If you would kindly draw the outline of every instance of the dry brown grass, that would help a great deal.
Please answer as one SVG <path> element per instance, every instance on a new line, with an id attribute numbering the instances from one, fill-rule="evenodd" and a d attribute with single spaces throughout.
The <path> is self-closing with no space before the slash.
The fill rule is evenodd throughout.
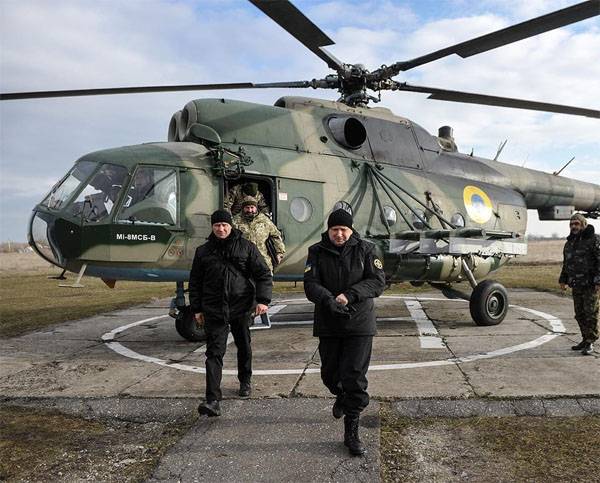
<path id="1" fill-rule="evenodd" d="M 47 279 L 47 275 L 58 275 L 60 270 L 46 262 L 34 253 L 0 253 L 0 336 L 12 336 L 65 321 L 89 317 L 104 312 L 148 302 L 154 299 L 174 296 L 174 283 L 118 282 L 115 289 L 109 289 L 99 278 L 83 277 L 84 289 L 60 288 L 59 281 Z M 529 255 L 516 260 L 491 276 L 509 288 L 528 288 L 537 290 L 559 292 L 558 279 L 563 241 L 550 240 L 530 243 Z M 302 293 L 302 283 L 276 283 L 276 293 Z M 417 292 L 424 289 L 414 288 L 407 283 L 392 286 L 392 292 Z M 74 282 L 76 274 L 67 274 L 68 282 Z"/>
<path id="2" fill-rule="evenodd" d="M 194 421 L 190 418 L 185 421 L 153 422 L 149 424 L 115 420 L 94 421 L 49 410 L 6 406 L 0 408 L 0 481 L 147 481 L 160 458 L 181 436 Z"/>
<path id="3" fill-rule="evenodd" d="M 530 241 L 528 244 L 528 255 L 517 257 L 513 263 L 516 264 L 557 264 L 562 263 L 562 251 L 566 240 L 562 240 L 544 240 Z"/>
<path id="4" fill-rule="evenodd" d="M 82 282 L 86 287 L 78 289 L 59 287 L 59 283 L 74 283 L 77 274 L 66 274 L 67 281 L 48 279 L 47 275 L 57 275 L 62 271 L 52 266 L 33 253 L 0 253 L 0 336 L 9 337 L 70 320 L 75 320 L 134 305 L 146 303 L 154 299 L 173 296 L 175 285 L 170 283 L 118 282 L 115 289 L 108 288 L 99 278 L 83 277 Z"/>
<path id="5" fill-rule="evenodd" d="M 388 408 L 381 411 L 381 474 L 383 482 L 418 481 L 475 481 L 480 482 L 537 481 L 598 481 L 598 468 L 591 461 L 600 461 L 600 447 L 597 443 L 597 435 L 600 430 L 600 416 L 563 418 L 529 417 L 432 418 L 422 419 L 398 418 Z"/>

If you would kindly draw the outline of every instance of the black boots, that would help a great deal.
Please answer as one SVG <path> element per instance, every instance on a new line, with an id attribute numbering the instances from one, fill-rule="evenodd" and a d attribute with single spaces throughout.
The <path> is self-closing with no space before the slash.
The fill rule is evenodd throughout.
<path id="1" fill-rule="evenodd" d="M 594 348 L 593 350 L 593 345 L 590 343 L 585 343 L 582 348 L 582 351 L 581 351 L 583 355 L 592 355 Z"/>
<path id="2" fill-rule="evenodd" d="M 332 408 L 332 413 L 334 418 L 339 419 L 344 415 L 342 403 L 342 395 L 338 395 Z"/>
<path id="3" fill-rule="evenodd" d="M 251 383 L 249 382 L 243 382 L 241 383 L 240 384 L 240 388 L 238 393 L 240 397 L 249 397 L 251 393 Z"/>
<path id="4" fill-rule="evenodd" d="M 351 455 L 360 456 L 365 454 L 366 450 L 361 441 L 358 434 L 359 426 L 359 416 L 350 416 L 346 415 L 344 419 L 344 426 L 345 430 L 344 437 L 344 444 L 348 449 Z"/>
<path id="5" fill-rule="evenodd" d="M 592 355 L 594 348 L 593 350 L 593 345 L 594 344 L 583 341 L 578 344 L 571 347 L 571 349 L 576 351 L 579 350 L 581 351 L 583 355 Z"/>
<path id="6" fill-rule="evenodd" d="M 209 401 L 211 402 L 206 401 L 202 403 L 198 406 L 198 411 L 200 415 L 206 415 L 212 417 L 220 416 L 221 414 L 220 406 L 219 401 Z"/>

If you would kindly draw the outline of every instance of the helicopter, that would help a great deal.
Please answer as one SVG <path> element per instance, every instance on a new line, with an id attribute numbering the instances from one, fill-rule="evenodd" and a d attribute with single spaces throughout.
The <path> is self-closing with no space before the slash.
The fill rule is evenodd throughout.
<path id="1" fill-rule="evenodd" d="M 339 91 L 338 102 L 285 95 L 271 106 L 227 99 L 199 99 L 191 101 L 173 115 L 168 126 L 168 142 L 137 145 L 94 152 L 82 157 L 33 210 L 28 235 L 30 245 L 40 256 L 64 270 L 101 278 L 111 287 L 119 280 L 174 281 L 177 287 L 171 310 L 178 333 L 192 342 L 203 339 L 203 331 L 196 326 L 185 299 L 185 287 L 194 252 L 210 232 L 210 213 L 223 205 L 228 192 L 239 183 L 256 182 L 270 206 L 272 219 L 283 233 L 287 248 L 286 259 L 273 275 L 276 281 L 302 281 L 307 247 L 318 240 L 328 213 L 340 207 L 351 212 L 360 235 L 375 244 L 389 282 L 429 283 L 447 295 L 468 297 L 473 321 L 482 326 L 499 324 L 508 312 L 508 295 L 503 285 L 485 278 L 516 256 L 526 253 L 527 209 L 537 209 L 541 220 L 567 220 L 576 209 L 592 219 L 600 216 L 600 186 L 458 152 L 451 128 L 445 125 L 434 136 L 414 122 L 381 107 L 371 107 L 382 91 L 427 93 L 434 99 L 600 118 L 598 110 L 412 85 L 392 79 L 403 72 L 456 53 L 465 58 L 600 14 L 600 1 L 588 1 L 412 59 L 369 71 L 361 64 L 344 64 L 325 49 L 334 42 L 288 0 L 250 1 L 327 64 L 333 72 L 320 79 L 289 82 L 208 84 L 8 93 L 0 94 L 0 101 L 53 97 L 235 89 L 315 88 Z M 459 282 L 467 282 L 473 290 L 468 296 L 453 288 Z"/>

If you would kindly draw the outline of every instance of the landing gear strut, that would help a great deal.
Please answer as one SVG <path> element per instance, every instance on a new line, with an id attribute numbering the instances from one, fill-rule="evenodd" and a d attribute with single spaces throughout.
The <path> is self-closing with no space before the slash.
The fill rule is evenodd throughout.
<path id="1" fill-rule="evenodd" d="M 493 280 L 484 280 L 478 284 L 471 270 L 464 259 L 462 259 L 462 267 L 473 289 L 469 303 L 471 315 L 475 323 L 479 326 L 492 326 L 501 323 L 504 319 L 507 313 L 509 305 L 508 297 L 508 293 L 503 285 Z"/>
<path id="2" fill-rule="evenodd" d="M 169 314 L 171 317 L 175 318 L 175 327 L 180 336 L 191 342 L 200 342 L 205 340 L 206 338 L 204 327 L 198 326 L 195 319 L 190 306 L 186 304 L 184 287 L 183 282 L 176 282 L 176 297 L 172 299 Z"/>

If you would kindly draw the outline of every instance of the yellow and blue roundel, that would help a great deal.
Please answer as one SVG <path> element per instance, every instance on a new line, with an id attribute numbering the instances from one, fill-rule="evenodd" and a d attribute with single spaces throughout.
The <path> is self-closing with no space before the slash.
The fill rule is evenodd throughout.
<path id="1" fill-rule="evenodd" d="M 492 203 L 488 195 L 482 190 L 474 186 L 465 186 L 463 193 L 464 204 L 470 218 L 477 223 L 484 224 L 491 218 L 493 211 Z"/>

